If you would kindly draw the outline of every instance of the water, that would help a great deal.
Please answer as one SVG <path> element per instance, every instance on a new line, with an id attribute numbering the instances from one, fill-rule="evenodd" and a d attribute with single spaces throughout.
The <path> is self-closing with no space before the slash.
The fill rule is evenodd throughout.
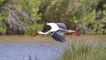
<path id="1" fill-rule="evenodd" d="M 61 53 L 62 55 L 62 50 L 63 50 L 62 46 L 58 46 L 57 44 L 53 45 L 52 43 L 47 44 L 45 43 L 39 43 L 29 42 L 25 43 L 17 42 L 18 43 L 14 42 L 9 42 L 11 43 L 6 43 L 2 44 L 4 43 L 0 44 L 0 60 L 28 60 L 30 55 L 31 57 L 31 58 L 35 60 L 35 59 L 42 60 L 51 60 L 55 58 L 53 57 L 58 58 Z"/>
<path id="2" fill-rule="evenodd" d="M 49 36 L 39 36 L 32 38 L 29 37 L 31 36 L 0 36 L 0 60 L 55 60 L 60 58 L 65 50 L 65 49 L 70 47 L 71 49 L 71 41 L 74 40 L 80 40 L 80 39 L 89 41 L 89 42 L 97 44 L 96 43 L 96 42 L 100 41 L 98 42 L 102 41 L 103 45 L 105 45 L 106 47 L 106 43 L 103 42 L 106 41 L 106 36 L 104 35 L 95 35 L 97 36 L 91 35 L 93 36 L 89 35 L 91 36 L 87 35 L 86 36 L 84 35 L 80 37 L 76 37 L 70 36 L 66 37 L 67 42 L 63 43 L 57 42 L 54 40 Z"/>

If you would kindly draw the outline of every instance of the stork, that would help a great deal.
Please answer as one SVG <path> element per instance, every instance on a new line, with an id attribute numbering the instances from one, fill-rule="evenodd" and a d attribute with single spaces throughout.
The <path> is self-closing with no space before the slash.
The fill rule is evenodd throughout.
<path id="1" fill-rule="evenodd" d="M 50 26 L 51 28 L 49 31 L 45 32 L 39 31 L 35 34 L 31 37 L 33 37 L 38 35 L 39 34 L 45 35 L 50 34 L 51 34 L 52 38 L 56 40 L 57 41 L 62 42 L 66 41 L 65 38 L 65 34 L 68 33 L 72 35 L 79 36 L 81 34 L 73 34 L 76 32 L 73 30 L 67 30 L 67 28 L 65 24 L 63 23 L 47 23 L 46 25 Z"/>

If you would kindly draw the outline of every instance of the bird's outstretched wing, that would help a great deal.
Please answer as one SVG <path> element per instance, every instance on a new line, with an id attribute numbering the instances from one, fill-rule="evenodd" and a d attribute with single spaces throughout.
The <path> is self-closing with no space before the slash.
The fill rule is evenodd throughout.
<path id="1" fill-rule="evenodd" d="M 63 30 L 59 30 L 57 31 L 52 33 L 52 38 L 56 40 L 57 41 L 61 42 L 61 43 L 66 41 L 65 38 L 64 34 L 67 33 Z"/>

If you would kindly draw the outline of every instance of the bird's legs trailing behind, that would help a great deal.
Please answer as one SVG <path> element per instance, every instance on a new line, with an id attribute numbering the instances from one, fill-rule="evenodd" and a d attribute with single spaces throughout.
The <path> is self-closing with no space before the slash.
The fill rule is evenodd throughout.
<path id="1" fill-rule="evenodd" d="M 74 30 L 67 30 L 67 33 L 65 34 L 69 35 L 80 36 L 80 34 L 75 32 Z"/>

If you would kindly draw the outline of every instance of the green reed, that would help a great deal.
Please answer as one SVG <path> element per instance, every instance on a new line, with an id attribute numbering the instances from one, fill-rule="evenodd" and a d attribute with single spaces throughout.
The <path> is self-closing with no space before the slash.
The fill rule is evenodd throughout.
<path id="1" fill-rule="evenodd" d="M 70 49 L 66 49 L 66 50 L 63 55 L 61 59 L 59 60 L 106 60 L 106 46 L 100 43 L 97 43 L 96 46 L 94 41 L 94 44 L 86 43 L 87 42 L 80 40 L 82 41 L 75 41 L 73 42 L 73 46 L 72 47 L 74 48 Z"/>

